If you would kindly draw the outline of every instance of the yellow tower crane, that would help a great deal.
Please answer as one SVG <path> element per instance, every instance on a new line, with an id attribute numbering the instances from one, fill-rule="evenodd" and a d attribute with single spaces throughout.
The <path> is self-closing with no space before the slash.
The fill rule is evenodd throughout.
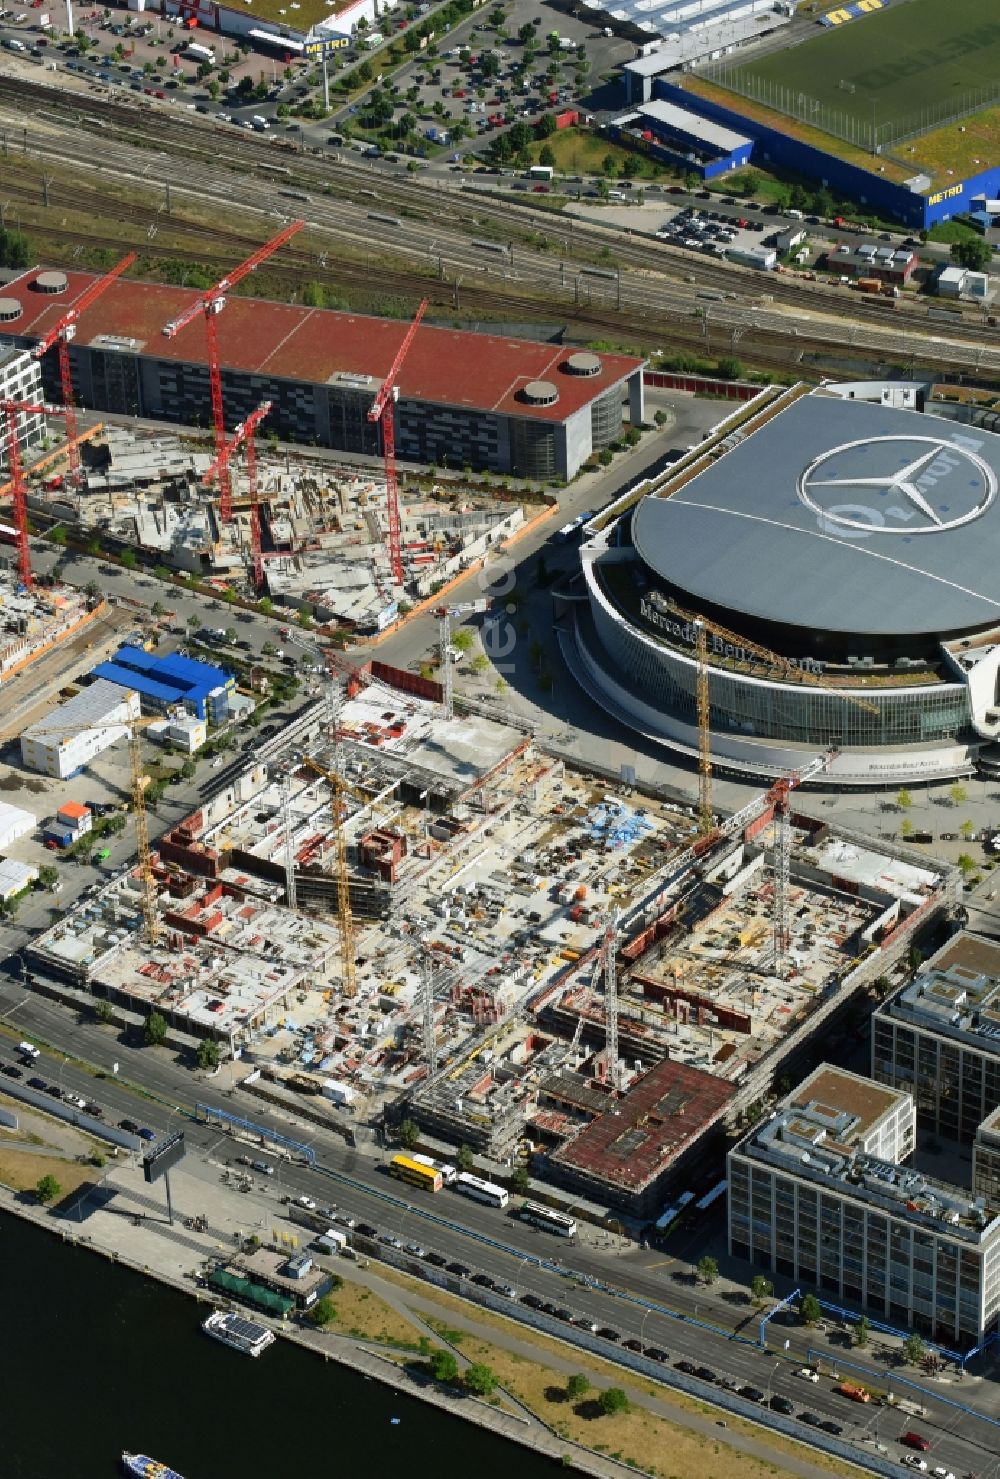
<path id="1" fill-rule="evenodd" d="M 341 797 L 348 795 L 374 809 L 376 804 L 371 798 L 310 756 L 303 755 L 298 762 L 313 771 L 327 781 L 333 793 L 333 824 L 336 852 L 337 909 L 341 941 L 342 971 L 342 991 L 345 996 L 353 997 L 357 991 L 354 943 L 354 924 L 350 898 L 350 872 L 347 853 L 347 836 L 341 811 Z"/>
<path id="2" fill-rule="evenodd" d="M 151 945 L 156 943 L 159 937 L 159 922 L 156 910 L 156 890 L 152 867 L 145 793 L 150 778 L 143 772 L 142 731 L 159 720 L 158 716 L 129 718 L 100 725 L 59 726 L 31 728 L 31 736 L 58 735 L 65 738 L 75 734 L 121 727 L 128 729 L 131 797 L 135 822 L 141 909 L 144 925 L 144 939 Z M 0 743 L 17 736 L 5 735 Z"/>
<path id="3" fill-rule="evenodd" d="M 695 633 L 696 675 L 696 710 L 698 734 L 699 783 L 698 817 L 700 831 L 706 835 L 713 827 L 710 701 L 708 647 L 708 632 L 756 657 L 784 678 L 820 688 L 850 704 L 876 714 L 880 712 L 878 706 L 863 696 L 846 692 L 827 679 L 800 667 L 792 660 L 727 629 L 716 622 L 688 611 L 672 601 L 668 601 L 670 608 L 677 617 L 691 624 Z"/>

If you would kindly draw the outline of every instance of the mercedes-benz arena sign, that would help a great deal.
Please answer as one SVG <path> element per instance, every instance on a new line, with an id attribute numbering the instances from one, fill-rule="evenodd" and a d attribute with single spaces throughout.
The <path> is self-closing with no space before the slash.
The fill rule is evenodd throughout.
<path id="1" fill-rule="evenodd" d="M 993 662 L 990 635 L 996 628 L 1000 663 L 1000 437 L 959 422 L 820 391 L 801 396 L 665 495 L 645 497 L 613 549 L 604 535 L 581 551 L 590 614 L 575 613 L 573 670 L 596 699 L 626 722 L 667 743 L 696 754 L 694 650 L 682 612 L 703 616 L 708 624 L 713 753 L 718 763 L 766 777 L 801 764 L 821 750 L 839 752 L 829 774 L 851 784 L 891 784 L 900 780 L 968 773 L 1000 725 L 997 684 L 978 662 Z M 785 668 L 752 659 L 753 646 L 780 654 Z M 728 634 L 712 636 L 713 621 Z"/>

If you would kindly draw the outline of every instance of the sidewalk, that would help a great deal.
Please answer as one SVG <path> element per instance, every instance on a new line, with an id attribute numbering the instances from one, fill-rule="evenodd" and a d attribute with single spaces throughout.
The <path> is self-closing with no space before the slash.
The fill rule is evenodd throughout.
<path id="1" fill-rule="evenodd" d="M 193 1286 L 193 1276 L 206 1258 L 234 1250 L 242 1234 L 272 1228 L 282 1215 L 270 1201 L 234 1193 L 220 1184 L 180 1170 L 173 1173 L 174 1227 L 169 1226 L 158 1188 L 147 1188 L 137 1167 L 116 1166 L 105 1176 L 103 1185 L 115 1195 L 104 1204 L 92 1198 L 80 1221 L 52 1218 L 51 1213 L 22 1203 L 11 1208 L 106 1256 L 168 1282 L 204 1302 L 207 1296 Z M 512 1320 L 508 1326 L 501 1316 L 480 1316 L 473 1305 L 463 1308 L 460 1298 L 444 1293 L 440 1299 L 401 1272 L 386 1278 L 373 1264 L 338 1259 L 330 1262 L 344 1282 L 365 1287 L 438 1347 L 449 1343 L 429 1322 L 433 1319 L 494 1349 L 551 1371 L 559 1379 L 585 1369 L 597 1391 L 611 1385 L 623 1388 L 634 1408 L 664 1420 L 703 1442 L 725 1445 L 770 1468 L 806 1479 L 828 1479 L 838 1461 L 822 1466 L 785 1448 L 769 1445 L 764 1428 L 757 1437 L 744 1419 L 729 1419 L 724 1430 L 721 1418 L 702 1414 L 696 1402 L 651 1394 L 649 1381 L 639 1386 L 633 1373 L 566 1345 L 563 1355 L 558 1337 L 521 1335 Z M 392 1347 L 355 1336 L 291 1325 L 281 1333 L 324 1356 L 352 1367 L 561 1461 L 571 1453 L 574 1466 L 605 1479 L 630 1467 L 559 1434 L 503 1386 L 497 1389 L 512 1411 L 469 1397 L 458 1397 L 426 1381 L 393 1358 Z M 202 1233 L 183 1227 L 183 1218 L 197 1215 L 208 1218 L 208 1232 Z M 457 1344 L 452 1347 L 461 1367 L 471 1359 Z"/>

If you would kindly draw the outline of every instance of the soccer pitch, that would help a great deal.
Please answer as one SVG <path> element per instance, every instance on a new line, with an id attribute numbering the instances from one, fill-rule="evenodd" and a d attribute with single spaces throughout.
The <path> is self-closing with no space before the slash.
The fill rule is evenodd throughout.
<path id="1" fill-rule="evenodd" d="M 706 74 L 719 84 L 843 138 L 862 143 L 875 127 L 878 142 L 889 147 L 895 138 L 932 128 L 1000 97 L 1000 0 L 894 0 L 886 9 L 822 31 L 802 43 L 743 64 L 721 63 Z"/>

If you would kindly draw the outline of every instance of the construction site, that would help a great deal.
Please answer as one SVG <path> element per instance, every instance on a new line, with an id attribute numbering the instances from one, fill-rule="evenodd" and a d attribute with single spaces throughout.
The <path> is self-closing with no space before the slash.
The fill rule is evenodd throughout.
<path id="1" fill-rule="evenodd" d="M 149 849 L 149 865 L 118 878 L 38 940 L 32 966 L 71 990 L 104 997 L 142 1016 L 159 1010 L 183 1042 L 211 1035 L 248 1065 L 247 1086 L 314 1119 L 348 1114 L 367 1124 L 406 1115 L 443 1151 L 467 1143 L 499 1168 L 532 1154 L 537 1172 L 590 1200 L 640 1218 L 656 1210 L 676 1177 L 784 1072 L 795 1071 L 862 985 L 904 956 L 912 928 L 951 907 L 955 879 L 894 848 L 881 852 L 791 812 L 788 787 L 775 787 L 730 820 L 701 831 L 696 812 L 570 770 L 519 731 L 488 719 L 448 717 L 444 689 L 384 666 L 356 675 L 345 692 L 334 682 L 298 723 L 261 745 L 255 761 Z"/>
<path id="2" fill-rule="evenodd" d="M 360 630 L 378 630 L 394 617 L 401 597 L 426 598 L 433 584 L 449 579 L 520 529 L 525 517 L 521 503 L 498 501 L 475 489 L 430 482 L 403 486 L 399 502 L 402 583 L 394 581 L 389 548 L 389 518 L 384 470 L 353 466 L 301 450 L 261 448 L 250 463 L 245 457 L 231 464 L 232 518 L 223 521 L 212 456 L 203 439 L 165 431 L 145 432 L 109 423 L 85 446 L 77 495 L 61 474 L 32 478 L 28 507 L 144 554 L 150 561 L 250 595 L 265 595 L 293 611 L 305 610 L 318 621 Z"/>

